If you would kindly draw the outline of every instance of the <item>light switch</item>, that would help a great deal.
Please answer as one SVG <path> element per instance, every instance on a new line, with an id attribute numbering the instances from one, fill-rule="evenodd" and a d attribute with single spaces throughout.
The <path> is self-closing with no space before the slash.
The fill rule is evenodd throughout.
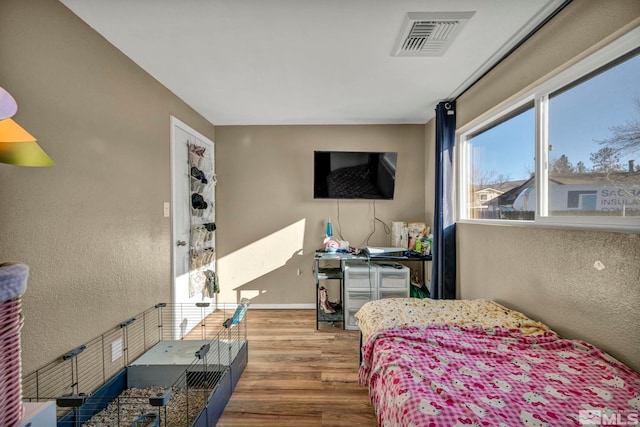
<path id="1" fill-rule="evenodd" d="M 163 205 L 163 214 L 166 218 L 170 217 L 170 202 L 164 202 Z"/>

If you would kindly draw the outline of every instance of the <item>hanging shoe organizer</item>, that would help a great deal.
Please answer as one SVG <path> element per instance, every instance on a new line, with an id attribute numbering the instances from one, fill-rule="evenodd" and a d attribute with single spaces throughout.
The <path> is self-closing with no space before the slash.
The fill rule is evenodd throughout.
<path id="1" fill-rule="evenodd" d="M 190 263 L 189 296 L 193 297 L 201 293 L 205 297 L 210 298 L 219 292 L 217 281 L 211 279 L 215 274 L 215 263 L 216 259 L 215 246 L 215 192 L 216 176 L 214 172 L 214 165 L 213 152 L 207 147 L 197 142 L 189 141 L 188 146 L 189 151 L 191 212 L 190 223 Z"/>

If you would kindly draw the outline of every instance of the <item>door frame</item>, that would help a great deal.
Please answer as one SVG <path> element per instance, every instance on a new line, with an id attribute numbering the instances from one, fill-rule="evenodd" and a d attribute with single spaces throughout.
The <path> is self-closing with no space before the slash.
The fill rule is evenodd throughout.
<path id="1" fill-rule="evenodd" d="M 214 147 L 216 146 L 213 141 L 172 115 L 170 115 L 170 158 L 171 180 L 171 275 L 171 302 L 175 303 L 179 301 L 179 297 L 177 294 L 176 277 L 177 265 L 178 260 L 176 255 L 177 241 L 176 230 L 177 206 L 176 199 L 177 195 L 176 182 L 176 174 L 186 173 L 189 176 L 188 162 L 185 166 L 185 171 L 177 170 L 176 163 L 176 153 L 178 149 L 187 149 L 182 144 L 177 141 L 176 130 L 179 128 Z M 212 160 L 215 166 L 215 151 Z"/>

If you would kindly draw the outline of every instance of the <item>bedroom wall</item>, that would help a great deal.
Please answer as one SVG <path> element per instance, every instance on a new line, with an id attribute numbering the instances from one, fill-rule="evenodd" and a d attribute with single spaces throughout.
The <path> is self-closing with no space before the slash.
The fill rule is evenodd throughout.
<path id="1" fill-rule="evenodd" d="M 369 245 L 390 246 L 390 237 L 380 222 L 374 221 L 374 215 L 389 226 L 392 220 L 425 221 L 425 142 L 424 125 L 311 126 L 216 126 L 216 146 L 218 183 L 216 188 L 217 264 L 221 288 L 220 301 L 233 303 L 242 297 L 252 298 L 252 307 L 315 307 L 315 286 L 313 268 L 314 251 L 322 247 L 327 219 L 332 218 L 334 236 L 349 241 L 350 245 L 358 247 Z M 341 200 L 313 200 L 313 154 L 313 150 L 398 151 L 395 200 L 387 201 Z M 336 300 L 334 292 L 329 299 Z"/>
<path id="2" fill-rule="evenodd" d="M 28 374 L 44 364 L 158 302 L 170 300 L 170 218 L 163 218 L 163 201 L 170 201 L 170 114 L 174 115 L 214 140 L 214 126 L 205 120 L 55 0 L 2 0 L 0 9 L 0 84 L 17 99 L 19 110 L 14 119 L 37 138 L 39 143 L 57 164 L 51 168 L 24 168 L 0 163 L 0 262 L 19 261 L 31 267 L 28 287 L 23 299 L 22 359 L 24 373 Z"/>
<path id="3" fill-rule="evenodd" d="M 543 321 L 564 336 L 589 341 L 636 369 L 640 370 L 640 340 L 638 303 L 640 299 L 640 234 L 536 228 L 531 227 L 483 225 L 464 223 L 458 225 L 458 298 L 479 298 L 492 299 Z M 574 0 L 556 17 L 499 66 L 457 100 L 457 127 L 461 127 L 533 84 L 557 72 L 612 39 L 640 24 L 640 2 L 632 0 L 599 2 Z M 604 269 L 595 268 L 596 260 L 604 264 Z"/>

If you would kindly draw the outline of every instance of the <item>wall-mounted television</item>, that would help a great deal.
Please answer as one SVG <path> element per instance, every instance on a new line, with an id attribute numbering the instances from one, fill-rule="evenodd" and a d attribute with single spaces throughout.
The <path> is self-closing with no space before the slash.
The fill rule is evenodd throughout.
<path id="1" fill-rule="evenodd" d="M 395 181 L 397 161 L 397 152 L 359 152 L 337 151 L 314 151 L 314 199 L 373 199 L 390 200 L 394 198 Z"/>

